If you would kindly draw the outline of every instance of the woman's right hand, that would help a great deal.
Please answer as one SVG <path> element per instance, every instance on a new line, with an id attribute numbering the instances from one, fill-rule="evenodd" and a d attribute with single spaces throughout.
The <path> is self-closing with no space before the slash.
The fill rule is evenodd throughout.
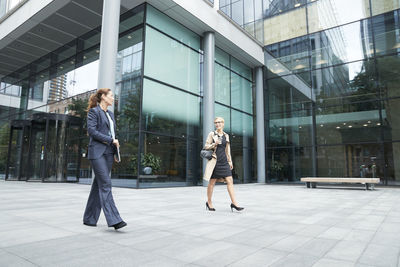
<path id="1" fill-rule="evenodd" d="M 222 143 L 220 139 L 217 139 L 215 142 L 216 145 L 220 145 Z"/>
<path id="2" fill-rule="evenodd" d="M 113 139 L 113 144 L 117 147 L 119 148 L 120 146 L 118 139 Z"/>

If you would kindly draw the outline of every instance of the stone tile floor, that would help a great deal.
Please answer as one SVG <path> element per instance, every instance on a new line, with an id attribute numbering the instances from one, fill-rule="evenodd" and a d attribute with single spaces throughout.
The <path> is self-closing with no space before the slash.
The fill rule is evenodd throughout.
<path id="1" fill-rule="evenodd" d="M 400 188 L 378 188 L 374 191 L 366 191 L 361 188 L 322 187 L 315 189 L 308 189 L 301 185 L 235 185 L 238 200 L 246 209 L 243 213 L 231 212 L 229 199 L 225 185 L 218 185 L 215 190 L 214 204 L 216 212 L 205 211 L 206 187 L 142 189 L 113 188 L 115 201 L 124 220 L 128 223 L 127 227 L 119 231 L 108 228 L 102 214 L 97 227 L 87 227 L 82 224 L 82 215 L 90 189 L 88 185 L 72 184 L 53 184 L 0 181 L 0 266 L 195 266 L 360 266 L 399 266 L 400 238 Z"/>

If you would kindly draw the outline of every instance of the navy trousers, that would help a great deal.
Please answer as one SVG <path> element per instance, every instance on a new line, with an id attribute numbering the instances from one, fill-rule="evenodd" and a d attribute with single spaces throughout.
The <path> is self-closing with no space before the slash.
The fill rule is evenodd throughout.
<path id="1" fill-rule="evenodd" d="M 122 221 L 113 199 L 110 173 L 112 166 L 114 158 L 112 153 L 108 148 L 106 151 L 99 159 L 91 160 L 91 164 L 95 174 L 87 204 L 84 215 L 83 220 L 86 223 L 92 224 L 96 224 L 99 218 L 101 210 L 102 208 L 104 213 L 108 226 L 114 225 Z"/>

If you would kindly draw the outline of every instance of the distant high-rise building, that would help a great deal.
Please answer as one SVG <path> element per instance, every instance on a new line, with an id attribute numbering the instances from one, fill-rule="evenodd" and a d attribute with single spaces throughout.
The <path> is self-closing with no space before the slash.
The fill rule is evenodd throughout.
<path id="1" fill-rule="evenodd" d="M 67 76 L 68 75 L 64 74 L 60 76 L 59 76 L 48 81 L 47 85 L 49 88 L 48 102 L 58 101 L 67 97 L 69 95 L 68 94 L 66 86 L 67 80 Z"/>

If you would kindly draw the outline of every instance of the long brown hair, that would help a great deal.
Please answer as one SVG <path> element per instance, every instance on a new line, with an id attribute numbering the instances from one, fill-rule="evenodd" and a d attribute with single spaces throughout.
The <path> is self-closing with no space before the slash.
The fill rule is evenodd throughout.
<path id="1" fill-rule="evenodd" d="M 88 111 L 92 108 L 97 106 L 101 101 L 101 97 L 104 93 L 106 95 L 112 90 L 109 88 L 101 88 L 97 90 L 96 93 L 92 94 L 89 99 L 88 104 L 88 106 L 87 111 Z"/>

